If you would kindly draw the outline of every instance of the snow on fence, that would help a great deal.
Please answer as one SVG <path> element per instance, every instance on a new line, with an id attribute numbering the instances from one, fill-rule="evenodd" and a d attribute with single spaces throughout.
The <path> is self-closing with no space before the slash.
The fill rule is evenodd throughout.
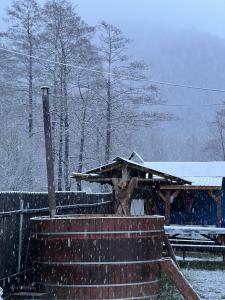
<path id="1" fill-rule="evenodd" d="M 47 193 L 12 192 L 0 192 L 0 276 L 0 285 L 5 291 L 24 274 L 26 267 L 30 230 L 30 218 L 35 216 L 48 215 L 48 208 Z M 112 213 L 112 195 L 107 193 L 91 194 L 83 192 L 57 192 L 56 194 L 57 214 L 63 214 L 80 213 L 84 214 L 99 213 Z"/>

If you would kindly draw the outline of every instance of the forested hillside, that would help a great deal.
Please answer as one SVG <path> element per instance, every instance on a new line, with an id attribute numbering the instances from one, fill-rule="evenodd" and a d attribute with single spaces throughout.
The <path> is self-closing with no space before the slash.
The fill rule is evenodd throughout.
<path id="1" fill-rule="evenodd" d="M 116 26 L 103 21 L 95 27 L 88 25 L 77 13 L 71 1 L 46 1 L 42 7 L 34 0 L 14 1 L 6 14 L 7 30 L 1 33 L 1 42 L 0 59 L 1 69 L 0 74 L 1 104 L 0 165 L 1 175 L 0 186 L 1 190 L 39 190 L 45 189 L 45 166 L 41 90 L 42 84 L 50 87 L 52 127 L 56 184 L 57 190 L 71 190 L 71 184 L 70 175 L 72 171 L 80 172 L 85 168 L 108 162 L 117 154 L 128 155 L 132 149 L 138 128 L 145 127 L 151 127 L 153 123 L 169 119 L 170 115 L 141 109 L 143 104 L 149 107 L 154 103 L 160 103 L 160 99 L 157 86 L 148 81 L 149 72 L 148 65 L 143 61 L 131 55 L 131 42 Z"/>
<path id="2" fill-rule="evenodd" d="M 116 155 L 127 156 L 135 149 L 147 160 L 224 160 L 224 118 L 223 107 L 224 93 L 213 89 L 224 89 L 225 76 L 224 67 L 225 42 L 221 39 L 198 31 L 192 28 L 180 29 L 171 26 L 167 27 L 154 23 L 144 32 L 140 32 L 139 28 L 134 26 L 132 37 L 128 37 L 115 25 L 102 21 L 94 26 L 88 25 L 70 1 L 53 0 L 47 1 L 41 6 L 36 0 L 17 0 L 6 11 L 4 20 L 6 30 L 0 34 L 1 49 L 0 54 L 0 88 L 1 92 L 0 129 L 0 169 L 1 173 L 0 186 L 1 190 L 46 190 L 43 127 L 41 93 L 41 86 L 46 85 L 50 88 L 51 110 L 56 186 L 60 190 L 71 190 L 70 175 L 72 171 L 80 172 L 85 169 L 108 162 Z"/>

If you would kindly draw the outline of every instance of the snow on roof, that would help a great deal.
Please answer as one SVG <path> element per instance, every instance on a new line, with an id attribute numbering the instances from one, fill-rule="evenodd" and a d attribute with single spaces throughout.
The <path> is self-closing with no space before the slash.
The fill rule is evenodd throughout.
<path id="1" fill-rule="evenodd" d="M 184 179 L 191 182 L 193 186 L 204 186 L 221 187 L 222 185 L 222 181 L 223 177 L 193 177 L 189 177 L 183 176 L 185 177 L 181 177 Z"/>
<path id="2" fill-rule="evenodd" d="M 145 162 L 142 164 L 146 167 L 161 171 L 171 175 L 179 177 L 192 182 L 192 185 L 199 186 L 222 186 L 222 178 L 225 177 L 225 161 L 212 161 L 210 162 Z"/>
<path id="3" fill-rule="evenodd" d="M 174 175 L 184 177 L 193 177 L 197 176 L 208 177 L 225 177 L 225 161 L 218 161 L 212 162 L 214 161 L 210 162 L 144 162 L 144 166 L 158 170 L 160 169 L 162 172 L 166 172 L 172 175 Z"/>

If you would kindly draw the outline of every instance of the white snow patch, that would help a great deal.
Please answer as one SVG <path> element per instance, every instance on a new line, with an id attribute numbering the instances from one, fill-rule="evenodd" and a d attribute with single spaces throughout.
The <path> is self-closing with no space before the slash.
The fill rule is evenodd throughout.
<path id="1" fill-rule="evenodd" d="M 198 293 L 202 300 L 203 299 L 212 299 L 214 300 L 225 299 L 225 271 L 219 270 L 205 270 L 187 269 L 182 270 L 182 271 L 193 287 Z"/>

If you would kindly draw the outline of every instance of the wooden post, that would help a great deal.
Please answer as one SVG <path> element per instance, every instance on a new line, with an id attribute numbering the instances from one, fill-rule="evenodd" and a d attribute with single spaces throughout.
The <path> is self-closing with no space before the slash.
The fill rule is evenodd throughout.
<path id="1" fill-rule="evenodd" d="M 19 235 L 18 252 L 18 263 L 17 272 L 19 273 L 21 270 L 21 265 L 22 249 L 23 232 L 23 215 L 24 203 L 23 199 L 20 199 L 20 213 L 19 230 Z"/>
<path id="2" fill-rule="evenodd" d="M 170 219 L 171 211 L 170 198 L 167 198 L 165 202 L 165 223 L 166 225 L 170 225 Z"/>
<path id="3" fill-rule="evenodd" d="M 221 195 L 218 196 L 217 207 L 217 227 L 221 227 L 222 221 L 222 206 Z"/>
<path id="4" fill-rule="evenodd" d="M 216 194 L 212 191 L 208 191 L 208 193 L 212 198 L 215 202 L 217 206 L 217 227 L 221 227 L 222 221 L 222 208 L 221 193 L 217 194 Z"/>
<path id="5" fill-rule="evenodd" d="M 161 199 L 164 201 L 165 205 L 165 225 L 170 225 L 170 215 L 171 209 L 170 200 L 171 192 L 167 191 L 164 195 L 163 193 L 159 191 L 159 193 L 158 193 Z"/>
<path id="6" fill-rule="evenodd" d="M 161 199 L 164 201 L 165 205 L 165 225 L 170 225 L 171 208 L 171 200 L 173 203 L 174 197 L 175 199 L 178 195 L 180 191 L 178 190 L 174 190 L 176 191 L 166 191 L 166 193 L 165 194 L 160 191 L 158 193 Z"/>
<path id="7" fill-rule="evenodd" d="M 123 181 L 122 179 L 114 178 L 112 180 L 115 192 L 115 198 L 116 202 L 115 213 L 117 214 L 121 214 L 130 215 L 130 210 L 131 206 L 132 196 L 134 190 L 137 185 L 138 179 L 134 177 L 128 182 L 129 181 Z"/>
<path id="8" fill-rule="evenodd" d="M 51 127 L 50 115 L 49 106 L 49 88 L 47 87 L 42 87 L 42 96 L 43 108 L 44 130 L 45 138 L 46 160 L 47 171 L 48 191 L 48 196 L 49 208 L 50 216 L 51 218 L 55 216 L 56 212 L 55 188 L 54 181 L 54 170 L 53 157 L 52 148 Z"/>

